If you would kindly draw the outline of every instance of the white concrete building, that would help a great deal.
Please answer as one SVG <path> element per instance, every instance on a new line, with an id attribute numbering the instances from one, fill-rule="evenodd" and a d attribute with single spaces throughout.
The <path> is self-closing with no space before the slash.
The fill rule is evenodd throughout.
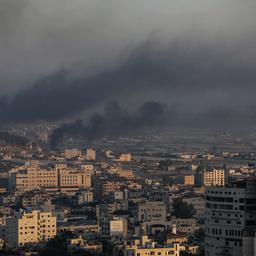
<path id="1" fill-rule="evenodd" d="M 256 181 L 250 180 L 252 181 L 242 181 L 227 187 L 208 187 L 205 194 L 206 208 L 205 230 L 206 234 L 205 243 L 205 256 L 213 256 L 222 255 L 225 253 L 235 256 L 255 256 L 248 248 L 249 243 L 253 244 L 254 237 L 249 235 L 247 231 L 256 229 Z M 248 253 L 243 253 L 245 251 Z"/>

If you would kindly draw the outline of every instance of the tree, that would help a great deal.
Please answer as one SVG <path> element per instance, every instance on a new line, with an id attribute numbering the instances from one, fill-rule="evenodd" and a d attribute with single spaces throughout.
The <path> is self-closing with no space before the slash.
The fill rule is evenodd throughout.
<path id="1" fill-rule="evenodd" d="M 205 233 L 203 228 L 201 228 L 197 229 L 194 233 L 194 238 L 201 242 L 203 242 L 204 241 Z"/>
<path id="2" fill-rule="evenodd" d="M 192 218 L 194 216 L 195 212 L 195 210 L 193 206 L 188 204 L 185 202 L 183 202 L 182 198 L 175 198 L 173 202 L 173 207 L 174 215 L 178 218 Z"/>
<path id="3" fill-rule="evenodd" d="M 180 256 L 192 256 L 193 254 L 189 252 L 185 251 L 181 251 L 180 254 Z"/>
<path id="4" fill-rule="evenodd" d="M 217 255 L 224 256 L 232 256 L 232 254 L 228 248 L 223 248 L 221 252 L 219 253 L 217 253 Z"/>
<path id="5" fill-rule="evenodd" d="M 161 160 L 159 163 L 159 168 L 162 170 L 167 170 L 168 168 L 172 163 L 173 162 L 169 159 L 164 159 L 166 160 Z"/>
<path id="6" fill-rule="evenodd" d="M 67 240 L 74 237 L 73 233 L 69 231 L 64 231 L 66 232 L 63 232 L 58 236 L 48 241 L 45 247 L 40 251 L 39 256 L 53 256 L 51 255 L 58 256 L 64 256 L 68 255 L 68 244 Z"/>
<path id="7" fill-rule="evenodd" d="M 104 240 L 102 241 L 103 249 L 103 255 L 109 256 L 113 255 L 114 250 L 114 246 L 112 242 L 108 240 Z"/>

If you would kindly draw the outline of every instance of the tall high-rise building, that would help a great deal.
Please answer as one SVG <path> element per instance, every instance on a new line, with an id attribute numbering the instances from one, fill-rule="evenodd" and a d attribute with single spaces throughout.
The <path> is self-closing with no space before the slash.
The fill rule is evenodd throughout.
<path id="1" fill-rule="evenodd" d="M 206 208 L 205 230 L 206 234 L 205 241 L 205 256 L 220 256 L 224 255 L 241 256 L 255 256 L 256 254 L 255 232 L 256 228 L 256 180 L 246 180 L 234 183 L 226 187 L 207 187 L 205 196 Z"/>

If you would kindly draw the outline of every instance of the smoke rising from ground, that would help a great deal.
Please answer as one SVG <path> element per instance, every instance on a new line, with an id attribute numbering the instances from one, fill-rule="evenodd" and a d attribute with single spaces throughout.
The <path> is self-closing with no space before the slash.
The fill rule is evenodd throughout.
<path id="1" fill-rule="evenodd" d="M 120 106 L 117 102 L 111 102 L 106 105 L 103 114 L 96 113 L 92 115 L 87 124 L 85 124 L 80 120 L 71 123 L 65 124 L 54 130 L 52 135 L 50 143 L 53 148 L 61 142 L 64 136 L 77 137 L 81 137 L 90 141 L 104 137 L 113 136 L 125 135 L 132 134 L 137 134 L 141 132 L 141 130 L 147 130 L 151 129 L 155 127 L 159 127 L 164 124 L 167 120 L 167 114 L 168 112 L 166 107 L 160 103 L 151 101 L 143 103 L 137 111 L 132 113 L 127 111 Z"/>

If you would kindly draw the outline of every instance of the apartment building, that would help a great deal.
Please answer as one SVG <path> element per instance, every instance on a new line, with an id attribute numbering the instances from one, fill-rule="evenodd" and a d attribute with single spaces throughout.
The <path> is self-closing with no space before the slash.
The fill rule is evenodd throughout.
<path id="1" fill-rule="evenodd" d="M 130 162 L 132 159 L 132 157 L 130 153 L 122 153 L 119 157 L 118 161 L 123 162 Z"/>
<path id="2" fill-rule="evenodd" d="M 65 158 L 68 159 L 69 159 L 81 156 L 82 155 L 82 151 L 77 149 L 65 149 L 64 154 Z"/>
<path id="3" fill-rule="evenodd" d="M 201 196 L 195 196 L 191 197 L 183 197 L 182 200 L 184 202 L 188 204 L 188 205 L 192 205 L 195 210 L 195 215 L 193 215 L 197 218 L 204 218 L 205 214 L 205 202 L 203 197 Z"/>
<path id="4" fill-rule="evenodd" d="M 63 170 L 59 171 L 59 187 L 61 191 L 72 190 L 77 190 L 81 188 L 87 188 L 91 187 L 91 174 L 86 171 L 76 170 Z"/>
<path id="5" fill-rule="evenodd" d="M 93 149 L 87 149 L 86 152 L 86 160 L 91 161 L 95 161 L 96 159 L 96 151 Z"/>
<path id="6" fill-rule="evenodd" d="M 179 244 L 171 244 L 163 246 L 156 243 L 147 238 L 149 237 L 147 236 L 142 236 L 140 240 L 138 239 L 134 240 L 132 244 L 127 246 L 124 250 L 124 255 L 127 256 L 149 256 L 147 255 L 163 256 L 170 255 L 175 256 L 179 256 L 180 254 L 180 248 Z"/>
<path id="7" fill-rule="evenodd" d="M 121 169 L 117 169 L 116 172 L 116 174 L 120 177 L 128 179 L 134 179 L 134 174 L 133 170 L 127 170 Z"/>
<path id="8" fill-rule="evenodd" d="M 25 208 L 36 206 L 38 203 L 40 198 L 38 197 L 40 196 L 34 195 L 27 195 L 29 196 L 24 196 L 22 199 L 22 206 Z"/>
<path id="9" fill-rule="evenodd" d="M 95 180 L 94 181 L 94 193 L 95 199 L 101 199 L 102 197 L 106 197 L 110 195 L 111 193 L 115 191 L 120 190 L 122 184 L 118 181 L 113 181 L 106 179 L 97 179 Z"/>
<path id="10" fill-rule="evenodd" d="M 82 191 L 78 196 L 78 203 L 79 205 L 90 202 L 93 202 L 94 198 L 93 191 L 91 190 L 85 190 L 87 191 Z"/>
<path id="11" fill-rule="evenodd" d="M 118 217 L 111 217 L 113 218 L 108 219 L 110 218 L 100 219 L 101 235 L 103 237 L 123 237 L 123 238 L 127 237 L 128 231 L 128 222 L 126 218 Z"/>
<path id="12" fill-rule="evenodd" d="M 193 218 L 183 219 L 185 218 L 172 218 L 171 220 L 171 224 L 172 226 L 176 226 L 177 233 L 181 233 L 192 234 L 200 227 L 197 224 L 195 219 Z"/>
<path id="13" fill-rule="evenodd" d="M 88 171 L 84 170 L 69 169 L 65 166 L 57 166 L 56 168 L 48 170 L 49 169 L 30 168 L 16 169 L 9 172 L 9 191 L 19 191 L 23 192 L 38 189 L 44 189 L 48 191 L 52 191 L 59 190 L 63 191 L 72 190 L 78 190 L 82 188 L 87 188 L 91 187 L 91 175 Z"/>
<path id="14" fill-rule="evenodd" d="M 9 218 L 6 219 L 5 234 L 5 239 L 9 246 L 15 247 L 20 246 L 27 244 L 43 242 L 47 241 L 52 238 L 56 236 L 57 227 L 56 226 L 56 217 L 52 216 L 51 212 L 32 211 L 31 213 L 26 213 L 22 212 L 16 213 L 15 217 Z"/>
<path id="15" fill-rule="evenodd" d="M 56 190 L 58 187 L 58 173 L 57 171 L 53 169 L 52 170 L 42 169 L 29 167 L 25 168 L 25 167 L 22 169 L 15 169 L 10 171 L 9 174 L 9 190 L 14 191 L 29 191 L 42 188 L 44 189 L 51 190 Z"/>
<path id="16" fill-rule="evenodd" d="M 138 221 L 142 221 L 159 222 L 165 222 L 166 220 L 166 206 L 164 202 L 162 201 L 145 201 L 143 202 L 138 204 L 137 211 L 137 217 Z"/>
<path id="17" fill-rule="evenodd" d="M 215 170 L 208 171 L 204 171 L 202 176 L 203 180 L 203 185 L 208 187 L 209 186 L 224 186 L 225 184 L 225 171 L 222 169 L 213 169 Z"/>
<path id="18" fill-rule="evenodd" d="M 193 186 L 195 185 L 195 177 L 192 175 L 188 175 L 184 176 L 184 185 L 188 185 Z"/>
<path id="19" fill-rule="evenodd" d="M 63 222 L 58 225 L 58 230 L 59 232 L 70 231 L 76 234 L 82 235 L 83 234 L 87 234 L 87 235 L 91 233 L 95 234 L 99 234 L 100 232 L 100 227 L 98 222 L 88 221 L 81 221 L 77 222 Z"/>
<path id="20" fill-rule="evenodd" d="M 205 256 L 212 256 L 223 255 L 225 254 L 235 256 L 255 256 L 256 250 L 252 251 L 248 251 L 247 248 L 254 248 L 255 246 L 248 247 L 248 243 L 254 244 L 254 230 L 256 230 L 256 180 L 249 180 L 247 181 L 240 181 L 232 184 L 227 187 L 207 187 L 205 200 L 206 204 L 206 211 L 205 230 L 206 234 L 205 243 Z"/>
<path id="21" fill-rule="evenodd" d="M 84 164 L 86 165 L 81 165 L 81 169 L 88 172 L 92 174 L 93 172 L 94 166 L 90 164 Z"/>

